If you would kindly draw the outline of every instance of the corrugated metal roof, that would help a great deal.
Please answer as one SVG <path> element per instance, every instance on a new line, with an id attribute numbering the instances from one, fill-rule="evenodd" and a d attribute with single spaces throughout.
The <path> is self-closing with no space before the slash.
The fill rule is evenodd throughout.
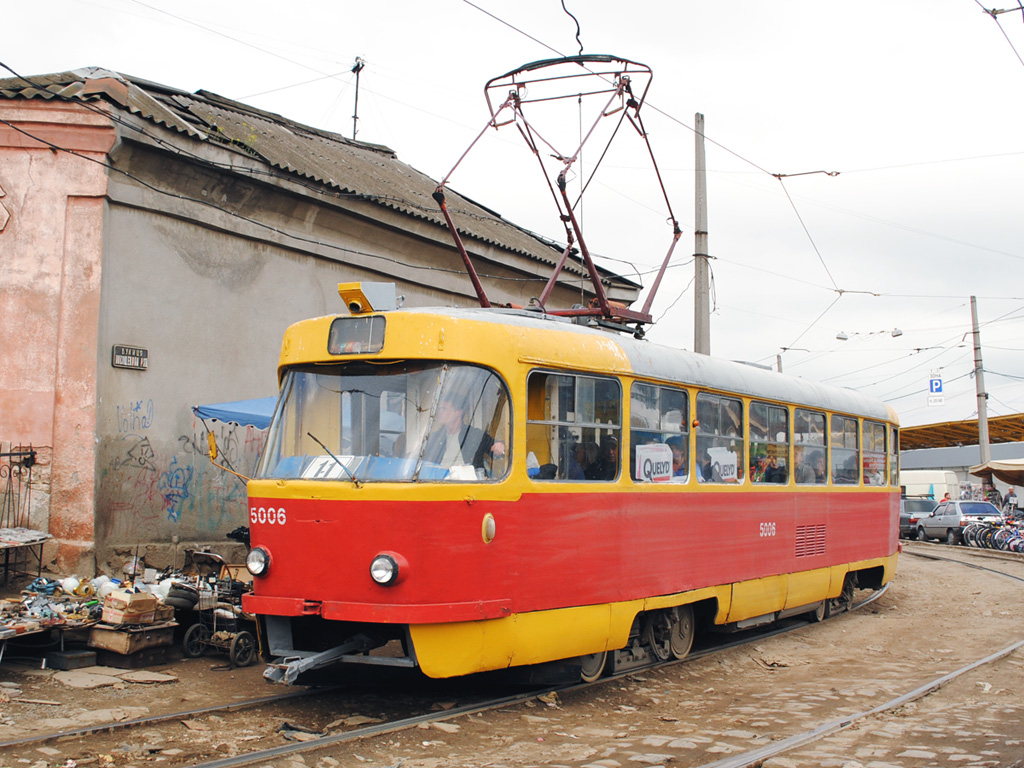
<path id="1" fill-rule="evenodd" d="M 978 445 L 980 441 L 978 419 L 953 422 L 947 422 L 903 428 L 900 437 L 900 446 L 903 451 L 931 448 Z M 992 417 L 987 419 L 990 444 L 1024 441 L 1024 413 Z"/>
<path id="2" fill-rule="evenodd" d="M 259 159 L 270 166 L 347 195 L 353 195 L 442 227 L 447 227 L 432 196 L 438 182 L 399 160 L 394 151 L 384 146 L 355 141 L 333 133 L 309 127 L 202 90 L 193 94 L 100 68 L 91 67 L 63 73 L 0 80 L 0 98 L 28 98 L 88 100 L 100 99 L 145 119 L 200 140 L 228 146 Z M 448 208 L 463 236 L 553 265 L 561 250 L 549 240 L 528 232 L 451 190 L 447 192 Z M 605 273 L 621 286 L 638 287 L 632 280 Z M 578 264 L 566 264 L 567 271 L 584 274 Z"/>

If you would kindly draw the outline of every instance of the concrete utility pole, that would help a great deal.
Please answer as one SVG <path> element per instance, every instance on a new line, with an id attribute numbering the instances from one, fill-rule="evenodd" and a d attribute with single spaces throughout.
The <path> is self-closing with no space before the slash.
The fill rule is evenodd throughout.
<path id="1" fill-rule="evenodd" d="M 976 296 L 970 296 L 971 307 L 975 363 L 975 374 L 978 410 L 979 441 L 980 459 L 981 465 L 991 460 L 987 414 L 987 404 L 988 394 L 985 389 L 983 372 L 980 333 L 977 310 Z"/>
<path id="2" fill-rule="evenodd" d="M 704 146 L 704 115 L 696 112 L 695 119 L 695 244 L 694 345 L 694 352 L 710 356 L 710 315 L 707 216 L 705 151 Z"/>

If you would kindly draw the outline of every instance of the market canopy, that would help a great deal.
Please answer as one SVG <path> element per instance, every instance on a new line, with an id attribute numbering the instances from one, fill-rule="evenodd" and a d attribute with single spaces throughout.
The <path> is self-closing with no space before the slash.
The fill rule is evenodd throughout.
<path id="1" fill-rule="evenodd" d="M 277 401 L 277 396 L 263 398 L 220 403 L 207 405 L 193 406 L 193 412 L 203 419 L 211 419 L 246 426 L 252 426 L 262 429 L 269 427 Z"/>
<path id="2" fill-rule="evenodd" d="M 980 443 L 978 419 L 938 423 L 911 427 L 903 427 L 900 431 L 900 449 L 904 451 L 931 448 L 976 445 Z M 987 423 L 990 444 L 1024 441 L 1024 412 L 1005 416 L 989 417 Z"/>
<path id="3" fill-rule="evenodd" d="M 1004 460 L 993 460 L 970 468 L 970 474 L 991 480 L 993 476 L 1004 483 L 1015 486 L 1024 486 L 1024 459 L 1008 459 Z"/>

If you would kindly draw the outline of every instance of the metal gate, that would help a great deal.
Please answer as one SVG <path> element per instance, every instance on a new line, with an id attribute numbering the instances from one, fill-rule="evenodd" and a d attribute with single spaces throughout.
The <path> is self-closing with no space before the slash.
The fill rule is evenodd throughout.
<path id="1" fill-rule="evenodd" d="M 36 575 L 41 574 L 41 557 L 43 543 L 50 535 L 29 529 L 31 505 L 32 469 L 36 462 L 36 451 L 30 447 L 0 443 L 0 550 L 3 556 L 3 582 L 5 586 L 11 573 L 27 573 L 29 565 L 34 561 Z"/>

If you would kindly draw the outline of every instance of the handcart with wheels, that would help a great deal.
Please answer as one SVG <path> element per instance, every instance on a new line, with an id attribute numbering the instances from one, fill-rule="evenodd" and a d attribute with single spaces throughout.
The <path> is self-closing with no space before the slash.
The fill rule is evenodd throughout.
<path id="1" fill-rule="evenodd" d="M 236 577 L 245 572 L 244 566 L 239 567 L 227 564 L 218 554 L 208 552 L 188 551 L 186 556 L 191 558 L 200 578 L 199 600 L 196 607 L 200 620 L 188 628 L 181 643 L 185 657 L 198 658 L 211 648 L 228 653 L 230 662 L 233 666 L 244 667 L 253 663 L 257 655 L 255 617 L 243 612 L 241 608 L 241 594 L 248 589 L 247 584 Z"/>

